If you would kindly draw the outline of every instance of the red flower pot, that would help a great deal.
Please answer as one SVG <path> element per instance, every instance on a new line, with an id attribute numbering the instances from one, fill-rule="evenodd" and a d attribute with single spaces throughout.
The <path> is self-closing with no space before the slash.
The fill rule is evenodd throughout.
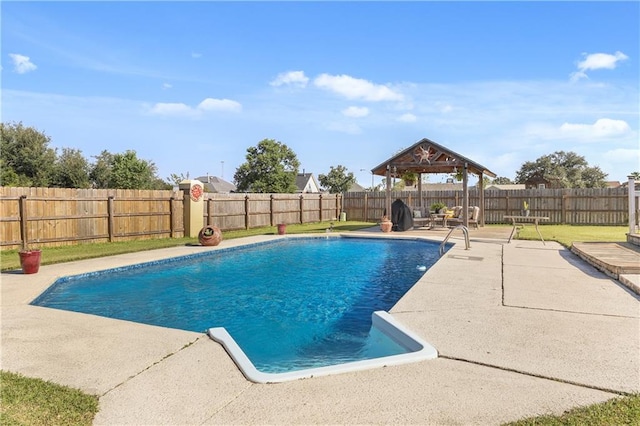
<path id="1" fill-rule="evenodd" d="M 38 272 L 41 260 L 41 250 L 24 250 L 19 252 L 20 260 L 21 267 L 24 274 L 33 274 Z"/>
<path id="2" fill-rule="evenodd" d="M 277 228 L 278 235 L 284 235 L 286 232 L 286 224 L 279 224 L 278 223 Z"/>

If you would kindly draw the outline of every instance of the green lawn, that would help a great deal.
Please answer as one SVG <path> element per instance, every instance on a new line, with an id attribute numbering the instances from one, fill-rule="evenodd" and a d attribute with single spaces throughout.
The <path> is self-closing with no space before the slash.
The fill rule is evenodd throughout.
<path id="1" fill-rule="evenodd" d="M 571 225 L 544 225 L 539 225 L 540 232 L 545 240 L 552 241 L 556 241 L 566 247 L 570 247 L 573 242 L 622 242 L 626 241 L 626 234 L 629 228 L 626 226 L 593 226 Z M 518 232 L 518 239 L 539 240 L 539 237 L 533 225 L 528 223 Z"/>
<path id="2" fill-rule="evenodd" d="M 0 425 L 90 425 L 98 409 L 98 400 L 96 396 L 84 394 L 80 391 L 40 380 L 2 371 L 0 375 Z M 640 393 L 630 396 L 615 398 L 603 403 L 571 410 L 560 416 L 541 416 L 509 423 L 509 426 L 540 426 L 573 425 L 579 426 L 640 425 Z M 88 244 L 43 249 L 42 264 L 50 264 L 181 245 L 197 243 L 196 239 L 182 238 L 114 243 Z M 626 241 L 627 227 L 548 225 L 543 225 L 539 227 L 545 240 L 555 240 L 568 247 L 575 241 Z M 331 223 L 323 223 L 287 226 L 287 233 L 308 233 L 325 232 Z M 227 239 L 256 235 L 275 234 L 275 226 L 244 231 L 224 231 L 223 236 Z M 0 251 L 2 270 L 19 269 L 17 250 Z M 334 231 L 351 231 L 374 226 L 371 222 L 333 222 Z M 518 235 L 520 239 L 539 239 L 534 226 L 525 226 Z"/>

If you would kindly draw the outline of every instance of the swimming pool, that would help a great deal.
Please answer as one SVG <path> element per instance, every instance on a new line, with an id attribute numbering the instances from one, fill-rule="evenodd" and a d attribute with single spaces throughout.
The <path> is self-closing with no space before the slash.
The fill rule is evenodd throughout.
<path id="1" fill-rule="evenodd" d="M 228 249 L 209 250 L 205 253 L 59 279 L 31 304 L 198 332 L 207 331 L 212 339 L 221 342 L 248 378 L 254 381 L 271 382 L 331 373 L 347 367 L 354 369 L 405 362 L 438 356 L 436 350 L 404 328 L 386 313 L 417 281 L 424 273 L 422 266 L 431 266 L 438 258 L 438 245 L 430 241 L 385 238 L 297 237 Z"/>

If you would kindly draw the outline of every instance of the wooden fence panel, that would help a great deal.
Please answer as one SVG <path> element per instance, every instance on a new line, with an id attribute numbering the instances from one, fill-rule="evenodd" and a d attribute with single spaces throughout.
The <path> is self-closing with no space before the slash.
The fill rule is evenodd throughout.
<path id="1" fill-rule="evenodd" d="M 528 202 L 531 215 L 546 216 L 550 218 L 549 223 L 567 224 L 628 225 L 628 202 L 627 187 L 613 188 L 539 189 L 517 190 L 487 190 L 484 195 L 485 223 L 507 223 L 504 219 L 504 215 L 522 215 L 524 209 L 523 202 Z M 354 192 L 345 194 L 344 207 L 348 218 L 358 220 L 379 221 L 384 212 L 385 192 Z M 421 195 L 414 191 L 394 191 L 391 195 L 392 202 L 399 198 L 413 209 L 419 206 L 429 207 L 436 202 L 441 202 L 450 207 L 463 204 L 463 191 L 423 191 Z M 477 189 L 469 189 L 469 205 L 478 205 L 480 198 Z"/>

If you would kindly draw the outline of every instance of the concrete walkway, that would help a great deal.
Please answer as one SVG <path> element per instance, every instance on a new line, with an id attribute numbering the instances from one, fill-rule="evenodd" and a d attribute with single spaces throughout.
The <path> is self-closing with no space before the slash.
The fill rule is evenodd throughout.
<path id="1" fill-rule="evenodd" d="M 465 250 L 459 235 L 452 239 L 456 243 L 390 311 L 398 320 L 436 347 L 440 358 L 409 364 L 270 385 L 248 383 L 221 346 L 209 339 L 206 335 L 27 305 L 58 277 L 279 237 L 265 236 L 226 241 L 216 248 L 182 247 L 41 267 L 39 274 L 2 273 L 2 369 L 75 387 L 100 396 L 100 408 L 95 425 L 323 424 L 495 424 L 547 413 L 559 414 L 571 408 L 601 402 L 625 393 L 640 392 L 640 297 L 554 242 L 506 241 L 508 235 L 491 235 L 481 230 L 471 230 L 471 250 Z M 447 232 L 417 230 L 390 236 L 421 237 L 440 241 Z M 384 235 L 373 228 L 368 234 Z"/>

